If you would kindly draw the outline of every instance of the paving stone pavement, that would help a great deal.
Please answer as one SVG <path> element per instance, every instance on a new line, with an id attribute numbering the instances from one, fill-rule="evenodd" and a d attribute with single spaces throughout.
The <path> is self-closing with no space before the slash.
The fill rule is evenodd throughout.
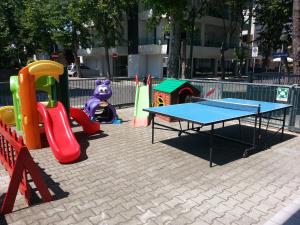
<path id="1" fill-rule="evenodd" d="M 274 217 L 279 212 L 295 202 L 300 195 L 300 173 L 299 152 L 300 136 L 295 134 L 286 134 L 284 142 L 280 143 L 278 137 L 268 143 L 272 146 L 264 151 L 257 152 L 246 158 L 242 158 L 243 146 L 222 140 L 215 140 L 215 161 L 217 165 L 210 169 L 208 161 L 208 144 L 207 136 L 201 135 L 194 135 L 177 137 L 177 133 L 163 130 L 156 131 L 155 144 L 151 144 L 151 128 L 132 128 L 130 121 L 133 111 L 132 107 L 119 110 L 120 117 L 125 121 L 120 125 L 101 125 L 104 134 L 86 137 L 78 126 L 73 129 L 82 147 L 82 160 L 76 163 L 65 165 L 58 164 L 49 148 L 30 152 L 43 171 L 43 175 L 55 197 L 54 201 L 28 207 L 24 202 L 22 197 L 18 195 L 14 212 L 0 219 L 0 224 L 8 224 L 21 225 L 65 224 L 136 225 L 143 224 L 152 225 L 208 225 L 256 225 L 275 222 Z M 6 190 L 9 179 L 6 173 L 1 166 L 0 173 L 0 196 Z M 230 126 L 226 132 L 235 134 L 235 126 Z"/>

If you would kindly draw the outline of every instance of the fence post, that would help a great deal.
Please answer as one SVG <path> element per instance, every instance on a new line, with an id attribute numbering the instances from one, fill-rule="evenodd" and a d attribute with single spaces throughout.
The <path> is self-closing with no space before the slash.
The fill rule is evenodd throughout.
<path id="1" fill-rule="evenodd" d="M 248 82 L 251 83 L 253 82 L 253 79 L 254 73 L 252 72 L 247 73 L 249 74 L 248 77 Z"/>
<path id="2" fill-rule="evenodd" d="M 293 106 L 289 113 L 289 123 L 288 128 L 290 131 L 294 131 L 295 129 L 295 124 L 297 108 L 298 96 L 298 90 L 296 89 L 297 85 L 292 85 L 291 89 L 290 87 L 290 91 L 291 97 L 290 104 L 293 105 Z"/>
<path id="3" fill-rule="evenodd" d="M 220 91 L 220 97 L 222 100 L 223 96 L 223 92 L 224 84 L 225 83 L 221 82 Z"/>

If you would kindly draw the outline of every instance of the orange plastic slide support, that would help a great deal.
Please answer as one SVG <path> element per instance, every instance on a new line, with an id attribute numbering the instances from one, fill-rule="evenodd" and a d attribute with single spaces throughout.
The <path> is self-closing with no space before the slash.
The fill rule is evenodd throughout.
<path id="1" fill-rule="evenodd" d="M 39 126 L 38 113 L 36 106 L 37 102 L 36 101 L 35 77 L 29 74 L 28 68 L 27 66 L 19 71 L 19 90 L 22 119 L 23 123 L 22 123 L 24 134 L 24 139 L 26 146 L 30 149 L 36 149 L 41 148 L 41 143 L 39 129 L 38 124 Z"/>

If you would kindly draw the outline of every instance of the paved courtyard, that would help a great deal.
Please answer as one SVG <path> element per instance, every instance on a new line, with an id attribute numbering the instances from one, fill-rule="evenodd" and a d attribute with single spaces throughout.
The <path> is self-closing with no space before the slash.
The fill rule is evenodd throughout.
<path id="1" fill-rule="evenodd" d="M 151 128 L 133 128 L 130 122 L 133 112 L 132 108 L 119 110 L 119 115 L 125 122 L 120 125 L 101 125 L 103 133 L 87 138 L 82 132 L 80 127 L 75 127 L 74 132 L 82 147 L 82 158 L 80 162 L 68 165 L 61 165 L 54 158 L 50 149 L 46 148 L 31 152 L 35 160 L 43 170 L 43 174 L 54 196 L 54 201 L 27 207 L 22 197 L 18 196 L 14 212 L 0 219 L 0 224 L 30 225 L 55 224 L 78 224 L 87 225 L 91 224 L 110 225 L 118 224 L 131 225 L 147 224 L 152 225 L 183 225 L 187 224 L 200 225 L 235 225 L 266 224 L 271 225 L 286 224 L 300 224 L 300 153 L 299 149 L 300 137 L 295 134 L 285 134 L 285 142 L 279 143 L 279 138 L 265 142 L 270 146 L 268 150 L 257 152 L 246 158 L 242 158 L 243 146 L 222 140 L 216 140 L 215 147 L 215 160 L 216 166 L 210 169 L 208 161 L 208 136 L 200 135 L 182 136 L 178 138 L 176 133 L 164 130 L 156 130 L 155 144 L 151 145 Z M 0 196 L 6 190 L 9 179 L 6 173 L 1 166 L 0 173 Z M 227 133 L 235 134 L 235 126 L 227 127 Z M 247 133 L 246 126 L 243 131 Z"/>

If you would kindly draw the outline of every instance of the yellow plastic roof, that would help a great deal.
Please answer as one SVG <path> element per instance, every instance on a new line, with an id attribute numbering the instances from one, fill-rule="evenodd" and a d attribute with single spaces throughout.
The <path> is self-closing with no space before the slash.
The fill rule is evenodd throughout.
<path id="1" fill-rule="evenodd" d="M 35 80 L 45 75 L 54 77 L 58 82 L 59 80 L 59 76 L 63 74 L 64 70 L 64 66 L 62 64 L 49 60 L 41 60 L 28 64 L 29 73 L 34 76 L 35 76 Z"/>

